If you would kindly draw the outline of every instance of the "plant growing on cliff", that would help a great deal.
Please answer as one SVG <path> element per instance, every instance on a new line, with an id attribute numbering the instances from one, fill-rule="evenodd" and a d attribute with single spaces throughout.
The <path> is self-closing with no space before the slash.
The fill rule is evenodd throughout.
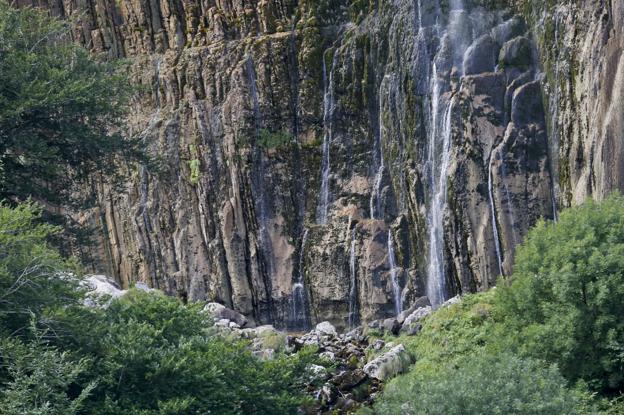
<path id="1" fill-rule="evenodd" d="M 189 181 L 194 185 L 198 185 L 201 174 L 200 167 L 201 167 L 197 147 L 194 145 L 189 145 L 189 151 L 191 155 L 191 159 L 188 163 L 190 171 Z"/>
<path id="2" fill-rule="evenodd" d="M 87 182 L 92 172 L 103 172 L 109 179 L 118 175 L 120 162 L 131 160 L 147 161 L 139 141 L 122 135 L 122 118 L 133 90 L 116 63 L 101 60 L 71 41 L 70 23 L 51 18 L 46 11 L 28 7 L 14 8 L 5 0 L 0 0 L 0 162 L 4 177 L 0 185 L 0 198 L 15 202 L 30 197 L 58 206 L 84 202 L 84 198 L 78 198 L 77 187 Z"/>
<path id="3" fill-rule="evenodd" d="M 271 131 L 266 129 L 262 129 L 259 134 L 258 143 L 262 148 L 267 149 L 274 149 L 282 147 L 287 145 L 291 143 L 293 139 L 292 135 L 287 132 L 283 130 L 275 131 Z"/>

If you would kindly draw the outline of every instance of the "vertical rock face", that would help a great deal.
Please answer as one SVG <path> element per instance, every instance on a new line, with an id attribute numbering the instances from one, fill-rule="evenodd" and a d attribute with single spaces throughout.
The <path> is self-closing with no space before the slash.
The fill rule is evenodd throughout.
<path id="1" fill-rule="evenodd" d="M 218 301 L 260 322 L 300 330 L 327 319 L 340 327 L 396 314 L 398 302 L 406 310 L 418 298 L 428 293 L 434 306 L 457 293 L 486 289 L 502 274 L 511 274 L 514 250 L 537 218 L 555 218 L 557 208 L 624 188 L 623 152 L 624 114 L 623 0 L 613 0 L 602 6 L 588 0 L 548 7 L 537 1 L 526 1 L 515 11 L 485 0 L 409 0 L 346 2 L 284 1 L 87 0 L 37 1 L 59 15 L 78 17 L 75 38 L 97 51 L 131 59 L 133 80 L 146 87 L 128 116 L 129 132 L 141 135 L 163 163 L 159 172 L 132 165 L 124 190 L 98 184 L 101 209 L 85 217 L 102 231 L 100 255 L 95 267 L 116 277 L 124 287 L 137 280 L 189 299 Z"/>

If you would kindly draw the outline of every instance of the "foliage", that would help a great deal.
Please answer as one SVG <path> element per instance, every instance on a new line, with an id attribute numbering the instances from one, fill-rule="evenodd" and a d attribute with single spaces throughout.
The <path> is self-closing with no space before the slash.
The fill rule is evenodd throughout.
<path id="1" fill-rule="evenodd" d="M 3 177 L 0 181 L 0 198 L 14 201 L 23 200 L 30 196 L 57 205 L 76 201 L 76 185 L 85 182 L 92 172 L 101 171 L 111 177 L 119 173 L 119 160 L 145 160 L 139 140 L 125 138 L 120 134 L 121 119 L 132 89 L 117 64 L 98 60 L 85 49 L 71 42 L 70 24 L 49 17 L 46 11 L 27 7 L 14 8 L 5 0 L 0 0 L 0 164 Z"/>
<path id="2" fill-rule="evenodd" d="M 263 148 L 268 149 L 273 149 L 282 147 L 287 145 L 291 143 L 293 139 L 291 134 L 287 132 L 282 130 L 274 132 L 266 129 L 262 129 L 259 136 L 258 141 L 259 145 Z"/>
<path id="3" fill-rule="evenodd" d="M 434 371 L 413 371 L 411 375 L 389 385 L 376 411 L 381 414 L 447 414 L 451 415 L 508 414 L 526 415 L 577 414 L 582 402 L 581 396 L 568 388 L 565 380 L 554 366 L 546 367 L 536 360 L 522 359 L 511 354 L 506 353 L 497 355 L 481 354 L 471 354 L 459 360 L 457 366 L 445 365 Z"/>
<path id="4" fill-rule="evenodd" d="M 624 390 L 624 324 L 621 314 L 624 309 L 624 197 L 614 194 L 602 203 L 590 201 L 583 205 L 563 212 L 557 224 L 541 222 L 530 232 L 524 244 L 518 249 L 513 277 L 499 292 L 497 306 L 504 317 L 511 344 L 517 345 L 520 353 L 541 358 L 558 364 L 564 376 L 573 381 L 584 379 L 594 390 L 606 393 Z"/>
<path id="5" fill-rule="evenodd" d="M 76 268 L 73 264 L 61 258 L 58 252 L 49 246 L 48 239 L 60 230 L 41 221 L 41 210 L 30 202 L 21 205 L 13 209 L 0 202 L 0 324 L 11 333 L 19 333 L 27 327 L 32 317 L 38 323 L 42 322 L 45 310 L 71 306 L 79 302 L 80 292 L 77 288 L 78 280 L 72 275 Z"/>
<path id="6" fill-rule="evenodd" d="M 0 380 L 4 380 L 0 386 L 0 413 L 7 415 L 70 415 L 77 414 L 93 389 L 94 384 L 87 384 L 85 388 L 76 387 L 75 383 L 79 376 L 85 373 L 89 363 L 87 359 L 72 360 L 66 352 L 60 352 L 43 344 L 40 338 L 30 343 L 25 343 L 15 338 L 4 337 L 0 339 L 0 360 L 3 372 Z"/>
<path id="7" fill-rule="evenodd" d="M 191 155 L 191 160 L 188 161 L 190 171 L 190 175 L 189 179 L 192 185 L 198 185 L 201 174 L 201 166 L 198 151 L 195 145 L 189 145 L 189 151 Z"/>
<path id="8" fill-rule="evenodd" d="M 122 298 L 113 302 L 107 310 L 90 310 L 89 327 L 79 323 L 83 319 L 74 314 L 65 317 L 65 323 L 73 321 L 72 337 L 65 346 L 74 348 L 93 359 L 92 375 L 98 382 L 92 398 L 86 404 L 90 414 L 129 414 L 200 413 L 292 413 L 302 401 L 299 391 L 298 376 L 311 358 L 303 354 L 292 357 L 279 356 L 275 361 L 264 362 L 253 357 L 247 343 L 241 340 L 218 335 L 210 326 L 205 315 L 197 305 L 183 305 L 178 300 L 159 294 L 133 290 Z"/>

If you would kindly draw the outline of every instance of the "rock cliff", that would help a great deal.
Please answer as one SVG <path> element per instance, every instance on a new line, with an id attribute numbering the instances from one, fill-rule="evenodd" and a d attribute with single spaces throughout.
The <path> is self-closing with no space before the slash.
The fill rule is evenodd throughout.
<path id="1" fill-rule="evenodd" d="M 188 299 L 217 301 L 237 310 L 258 324 L 268 323 L 300 331 L 326 319 L 342 327 L 398 314 L 426 293 L 434 307 L 456 294 L 488 288 L 512 270 L 514 249 L 538 218 L 556 219 L 557 209 L 624 188 L 624 52 L 624 1 L 560 1 L 428 0 L 358 1 L 230 0 L 41 0 L 34 2 L 76 22 L 75 39 L 96 51 L 132 61 L 132 78 L 144 88 L 128 116 L 129 133 L 140 134 L 163 163 L 159 171 L 128 165 L 129 180 L 122 190 L 98 181 L 95 186 L 101 207 L 81 218 L 102 232 L 94 268 L 115 277 L 123 287 L 138 281 Z"/>

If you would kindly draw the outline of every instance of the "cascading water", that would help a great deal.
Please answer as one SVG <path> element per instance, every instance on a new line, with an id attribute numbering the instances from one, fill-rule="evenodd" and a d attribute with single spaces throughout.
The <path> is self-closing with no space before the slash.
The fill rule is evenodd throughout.
<path id="1" fill-rule="evenodd" d="M 293 329 L 304 331 L 310 329 L 310 322 L 308 308 L 307 294 L 305 286 L 304 265 L 305 267 L 305 252 L 307 244 L 309 231 L 306 228 L 303 234 L 299 255 L 297 278 L 292 287 L 292 319 Z"/>
<path id="2" fill-rule="evenodd" d="M 256 169 L 252 173 L 252 191 L 256 213 L 258 228 L 258 237 L 259 247 L 265 269 L 263 275 L 266 300 L 269 304 L 267 305 L 269 322 L 273 320 L 272 313 L 273 309 L 271 292 L 272 290 L 272 278 L 275 268 L 273 251 L 273 247 L 268 225 L 269 217 L 268 210 L 269 212 L 268 202 L 266 197 L 265 174 L 265 164 L 263 152 L 260 146 L 255 146 L 253 157 Z M 255 69 L 252 57 L 249 55 L 246 60 L 245 65 L 253 108 L 253 112 L 255 128 L 255 139 L 259 138 L 262 125 L 262 117 L 260 109 Z"/>
<path id="3" fill-rule="evenodd" d="M 334 73 L 337 53 L 334 56 L 329 74 L 327 74 L 327 68 L 325 54 L 323 56 L 323 83 L 324 87 L 323 104 L 323 119 L 324 135 L 322 149 L 322 160 L 321 183 L 319 202 L 317 208 L 317 223 L 322 225 L 327 223 L 329 203 L 329 186 L 330 164 L 330 149 L 333 133 L 333 113 L 335 108 L 334 95 Z"/>
<path id="4" fill-rule="evenodd" d="M 378 130 L 377 141 L 375 144 L 376 148 L 375 149 L 378 166 L 378 170 L 375 177 L 374 186 L 371 195 L 369 205 L 370 203 L 370 215 L 371 219 L 381 219 L 383 216 L 381 210 L 381 189 L 383 177 L 383 174 L 385 167 L 382 144 L 383 142 L 383 109 L 382 92 L 384 84 L 382 80 L 378 94 L 379 105 L 378 112 Z"/>
<path id="5" fill-rule="evenodd" d="M 446 300 L 448 294 L 445 271 L 444 252 L 444 212 L 446 208 L 447 174 L 450 161 L 452 124 L 451 126 L 454 99 L 450 92 L 444 89 L 447 83 L 441 77 L 437 63 L 438 55 L 451 49 L 454 63 L 462 74 L 461 62 L 470 41 L 462 36 L 449 36 L 459 30 L 461 14 L 464 12 L 462 0 L 453 0 L 451 6 L 448 29 L 442 36 L 440 49 L 434 59 L 431 81 L 431 108 L 428 119 L 429 130 L 426 170 L 428 174 L 429 189 L 428 228 L 429 249 L 428 258 L 428 272 L 426 288 L 428 297 L 434 307 L 438 306 Z M 443 95 L 444 90 L 449 93 Z"/>
<path id="6" fill-rule="evenodd" d="M 493 155 L 491 153 L 488 169 L 488 192 L 491 215 L 493 236 L 495 247 L 495 251 L 497 258 L 499 273 L 502 277 L 504 275 L 503 268 L 502 253 L 500 243 L 498 227 L 496 212 L 493 194 L 493 188 L 492 165 L 492 159 Z"/>
<path id="7" fill-rule="evenodd" d="M 387 244 L 388 256 L 393 293 L 395 308 L 395 314 L 398 316 L 403 310 L 401 292 L 401 288 L 398 279 L 396 269 L 396 258 L 395 254 L 393 234 L 391 229 L 388 229 Z"/>
<path id="8" fill-rule="evenodd" d="M 350 328 L 356 327 L 359 322 L 359 316 L 357 292 L 357 272 L 356 263 L 357 259 L 356 254 L 356 245 L 357 241 L 356 236 L 356 229 L 354 228 L 351 233 L 350 254 L 349 261 L 350 281 L 349 304 L 349 308 L 348 323 Z"/>
<path id="9" fill-rule="evenodd" d="M 553 219 L 556 223 L 558 217 L 557 206 L 557 192 L 558 176 L 557 172 L 558 166 L 559 134 L 558 122 L 560 98 L 560 67 L 561 57 L 558 53 L 555 59 L 553 90 L 549 96 L 550 124 L 549 151 L 549 164 L 551 179 L 551 194 Z M 554 44 L 557 51 L 559 51 L 560 45 L 559 40 L 560 16 L 558 12 L 555 12 L 554 19 L 555 19 L 554 30 Z"/>
<path id="10" fill-rule="evenodd" d="M 513 207 L 512 200 L 508 184 L 506 180 L 507 175 L 504 155 L 501 150 L 499 155 L 501 162 L 501 180 L 503 184 L 503 187 L 508 208 L 507 213 L 509 217 L 511 225 L 511 235 L 513 240 L 514 246 L 517 246 L 518 242 L 516 238 L 516 222 Z"/>

